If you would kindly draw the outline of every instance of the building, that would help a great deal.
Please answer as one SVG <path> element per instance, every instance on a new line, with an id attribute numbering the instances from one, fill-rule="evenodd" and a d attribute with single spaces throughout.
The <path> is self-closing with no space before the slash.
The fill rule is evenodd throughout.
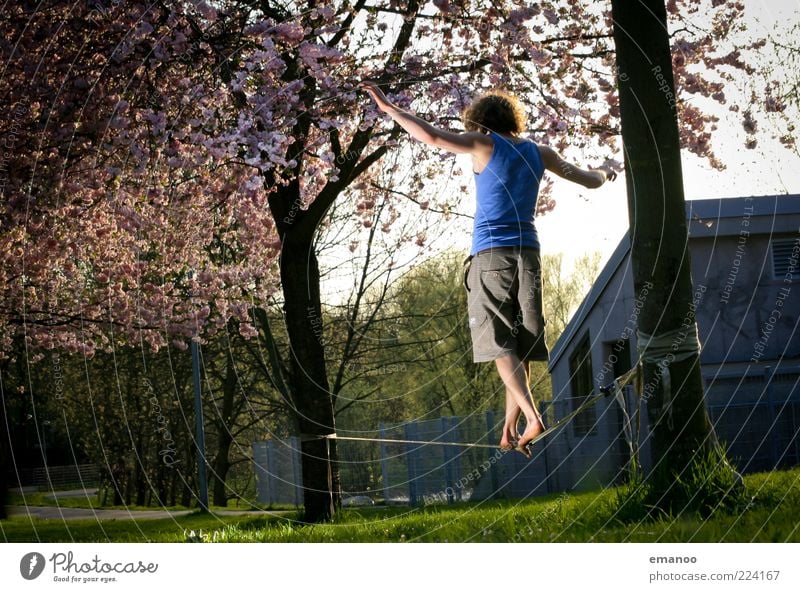
<path id="1" fill-rule="evenodd" d="M 800 196 L 791 195 L 687 201 L 689 247 L 707 407 L 718 437 L 728 445 L 729 453 L 742 473 L 800 464 L 800 336 L 798 328 L 800 308 Z M 636 359 L 636 316 L 644 295 L 634 294 L 629 237 L 624 237 L 552 350 L 549 365 L 553 389 L 553 409 L 556 420 L 576 408 L 585 397 L 629 369 Z M 629 456 L 621 407 L 610 397 L 582 413 L 548 442 L 549 490 L 584 489 L 618 483 Z M 641 405 L 640 457 L 645 468 L 650 466 L 646 412 Z M 626 398 L 629 411 L 638 401 L 629 386 Z"/>
<path id="2" fill-rule="evenodd" d="M 701 367 L 706 389 L 706 405 L 718 438 L 727 444 L 730 456 L 741 473 L 800 465 L 800 218 L 800 196 L 769 196 L 688 201 L 687 210 L 695 310 L 701 345 Z M 521 498 L 574 489 L 593 489 L 621 482 L 630 453 L 622 408 L 613 397 L 603 398 L 537 444 L 530 462 L 518 453 L 502 454 L 495 450 L 428 445 L 380 443 L 369 456 L 359 443 L 341 442 L 342 480 L 349 497 L 378 496 L 388 503 L 444 503 L 500 497 Z M 634 294 L 629 237 L 625 235 L 551 352 L 549 364 L 554 400 L 541 406 L 548 427 L 574 410 L 590 395 L 629 369 L 636 360 L 636 320 L 645 294 Z M 253 443 L 260 502 L 302 504 L 299 442 Z M 470 442 L 493 445 L 498 442 L 502 420 L 490 412 L 484 416 L 438 418 L 380 430 L 380 438 L 437 442 Z M 651 464 L 646 410 L 640 403 L 639 457 L 646 470 Z M 381 476 L 381 490 L 368 490 L 352 471 L 368 466 L 370 473 Z M 630 414 L 640 402 L 630 386 L 626 388 L 625 407 Z"/>

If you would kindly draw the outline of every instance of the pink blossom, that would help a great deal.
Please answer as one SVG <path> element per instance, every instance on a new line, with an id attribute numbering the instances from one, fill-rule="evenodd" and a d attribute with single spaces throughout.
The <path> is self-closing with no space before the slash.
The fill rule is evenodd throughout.
<path id="1" fill-rule="evenodd" d="M 276 39 L 277 39 L 291 45 L 297 45 L 303 40 L 305 33 L 302 25 L 296 22 L 286 22 L 276 25 L 273 30 Z"/>
<path id="2" fill-rule="evenodd" d="M 217 10 L 208 3 L 206 2 L 199 2 L 197 5 L 197 9 L 200 14 L 206 19 L 211 22 L 217 21 L 218 15 Z"/>
<path id="3" fill-rule="evenodd" d="M 259 334 L 257 329 L 249 322 L 239 323 L 239 334 L 248 339 L 258 337 Z"/>
<path id="4" fill-rule="evenodd" d="M 324 3 L 313 12 L 296 11 L 280 24 L 267 18 L 239 29 L 238 4 L 217 2 L 165 3 L 163 25 L 138 20 L 149 5 L 132 0 L 124 10 L 112 11 L 92 28 L 78 30 L 60 24 L 87 16 L 87 3 L 56 3 L 46 12 L 3 20 L 4 38 L 18 40 L 25 51 L 8 55 L 4 77 L 8 108 L 0 114 L 0 129 L 20 130 L 5 171 L 7 229 L 0 233 L 0 246 L 7 255 L 0 266 L 0 283 L 8 310 L 21 310 L 23 295 L 30 310 L 44 310 L 49 302 L 58 302 L 64 318 L 85 318 L 93 322 L 64 328 L 54 337 L 31 330 L 33 343 L 91 353 L 111 343 L 106 332 L 113 321 L 115 342 L 147 343 L 153 348 L 187 342 L 200 320 L 205 338 L 224 328 L 230 317 L 240 319 L 243 334 L 253 336 L 248 299 L 265 300 L 280 287 L 274 264 L 282 243 L 270 205 L 277 198 L 296 199 L 301 209 L 309 208 L 323 188 L 340 179 L 344 198 L 358 197 L 350 213 L 354 222 L 426 246 L 425 234 L 399 227 L 400 208 L 391 208 L 396 196 L 376 197 L 374 186 L 393 185 L 421 196 L 418 208 L 428 211 L 434 202 L 425 185 L 429 178 L 448 174 L 453 158 L 440 151 L 414 146 L 414 165 L 404 177 L 393 167 L 411 141 L 354 86 L 355 81 L 380 76 L 404 83 L 393 97 L 401 107 L 416 110 L 444 128 L 452 126 L 477 89 L 498 86 L 536 98 L 534 128 L 546 128 L 541 141 L 561 150 L 570 146 L 587 154 L 620 154 L 614 131 L 619 128 L 619 102 L 610 74 L 615 66 L 612 55 L 580 61 L 573 55 L 609 47 L 610 40 L 538 44 L 531 40 L 605 30 L 608 10 L 592 11 L 578 1 L 488 4 L 480 13 L 452 0 L 437 1 L 438 16 L 417 21 L 410 45 L 395 62 L 385 62 L 396 32 L 393 18 L 360 12 L 356 21 L 376 34 L 337 33 L 345 19 L 336 17 L 337 3 Z M 764 44 L 759 38 L 728 53 L 718 48 L 740 20 L 740 5 L 719 6 L 705 32 L 681 32 L 673 47 L 678 88 L 722 101 L 731 69 L 752 73 L 752 53 Z M 711 148 L 717 133 L 708 111 L 680 105 L 681 145 L 721 168 Z M 782 88 L 770 86 L 748 106 L 785 119 Z M 222 77 L 219 58 L 202 34 L 223 31 L 237 57 Z M 345 178 L 345 171 L 379 147 L 387 153 L 355 178 Z M 700 3 L 669 1 L 670 19 L 689 17 Z M 489 68 L 454 74 L 443 63 L 458 68 L 487 55 L 494 61 Z M 375 130 L 363 148 L 348 154 L 358 128 Z M 0 343 L 5 347 L 20 326 L 0 320 Z M 187 301 L 184 277 L 187 265 L 201 271 Z M 551 185 L 542 186 L 537 211 L 552 210 Z M 218 257 L 217 244 L 235 245 L 239 258 Z M 32 288 L 23 292 L 7 278 L 30 276 Z M 750 135 L 759 131 L 753 114 L 743 124 Z M 789 146 L 795 133 L 785 126 L 781 142 Z M 388 207 L 377 217 L 375 199 L 387 199 Z M 472 20 L 448 17 L 463 7 Z M 346 247 L 357 253 L 360 242 L 343 238 Z M 92 263 L 95 281 L 87 282 L 86 263 Z M 399 10 L 403 3 L 391 0 L 388 6 Z M 60 48 L 55 60 L 46 47 Z M 509 61 L 527 51 L 528 59 Z M 338 44 L 326 45 L 337 34 Z"/>
<path id="5" fill-rule="evenodd" d="M 554 10 L 548 8 L 543 10 L 542 13 L 543 15 L 551 25 L 555 25 L 559 23 L 559 18 Z"/>

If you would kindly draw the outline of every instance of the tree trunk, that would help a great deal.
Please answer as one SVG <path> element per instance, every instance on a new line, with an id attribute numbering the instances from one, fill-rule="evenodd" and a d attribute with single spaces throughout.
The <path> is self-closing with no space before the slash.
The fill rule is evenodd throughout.
<path id="1" fill-rule="evenodd" d="M 11 435 L 8 426 L 6 411 L 6 390 L 7 364 L 3 362 L 0 366 L 0 389 L 2 389 L 2 400 L 0 400 L 0 519 L 7 519 L 7 503 L 9 491 L 9 480 L 11 477 L 12 470 L 10 459 L 11 457 L 9 445 Z"/>
<path id="2" fill-rule="evenodd" d="M 335 433 L 333 400 L 329 389 L 326 368 L 321 307 L 319 271 L 312 240 L 293 239 L 291 232 L 284 236 L 280 260 L 281 279 L 285 302 L 285 319 L 290 345 L 291 366 L 290 387 L 301 437 L 318 436 Z M 309 522 L 317 522 L 330 519 L 339 507 L 341 498 L 337 459 L 336 441 L 331 438 L 304 439 L 301 445 L 305 519 Z"/>
<path id="3" fill-rule="evenodd" d="M 232 420 L 234 403 L 237 387 L 237 376 L 234 361 L 230 346 L 226 350 L 226 372 L 222 387 L 222 399 L 220 407 L 220 415 L 215 423 L 217 430 L 217 448 L 213 466 L 214 479 L 213 500 L 214 505 L 225 507 L 227 502 L 226 477 L 230 467 L 229 455 L 233 439 L 233 429 Z"/>
<path id="4" fill-rule="evenodd" d="M 654 336 L 694 325 L 693 287 L 691 275 L 674 85 L 664 0 L 612 0 L 622 134 L 625 147 L 627 188 L 631 234 L 631 253 L 635 293 L 643 302 L 638 321 L 640 332 Z M 653 469 L 646 478 L 656 493 L 667 494 L 677 475 L 687 479 L 686 469 L 705 452 L 717 445 L 705 406 L 704 390 L 697 351 L 687 359 L 667 364 L 671 387 L 667 393 L 659 368 L 652 362 L 644 363 L 644 385 L 650 385 L 652 396 L 644 386 L 651 429 Z M 667 500 L 671 495 L 660 495 L 656 499 Z M 673 422 L 668 421 L 670 407 Z"/>

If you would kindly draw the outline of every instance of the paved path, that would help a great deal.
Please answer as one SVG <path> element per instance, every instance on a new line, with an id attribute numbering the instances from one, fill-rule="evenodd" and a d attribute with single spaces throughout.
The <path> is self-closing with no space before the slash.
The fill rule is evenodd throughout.
<path id="1" fill-rule="evenodd" d="M 59 498 L 91 497 L 95 497 L 98 492 L 98 488 L 92 489 L 79 489 L 62 491 L 58 491 L 45 495 L 45 499 L 52 500 Z"/>
<path id="2" fill-rule="evenodd" d="M 51 506 L 7 506 L 9 516 L 29 516 L 40 519 L 75 520 L 79 519 L 118 520 L 159 519 L 180 517 L 195 512 L 196 510 L 107 510 L 81 508 L 70 508 Z M 218 517 L 227 516 L 245 515 L 252 516 L 281 516 L 294 513 L 290 511 L 216 510 L 210 513 Z"/>

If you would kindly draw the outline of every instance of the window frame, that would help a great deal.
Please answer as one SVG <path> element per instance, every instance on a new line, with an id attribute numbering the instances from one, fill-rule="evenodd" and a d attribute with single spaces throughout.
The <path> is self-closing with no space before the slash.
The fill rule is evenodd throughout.
<path id="1" fill-rule="evenodd" d="M 592 363 L 592 351 L 589 331 L 587 330 L 577 342 L 569 357 L 571 411 L 577 409 L 583 402 L 594 394 L 597 388 L 594 382 Z M 593 436 L 598 434 L 596 407 L 591 406 L 574 417 L 572 423 L 573 434 L 577 437 Z M 585 388 L 591 385 L 591 389 Z"/>

